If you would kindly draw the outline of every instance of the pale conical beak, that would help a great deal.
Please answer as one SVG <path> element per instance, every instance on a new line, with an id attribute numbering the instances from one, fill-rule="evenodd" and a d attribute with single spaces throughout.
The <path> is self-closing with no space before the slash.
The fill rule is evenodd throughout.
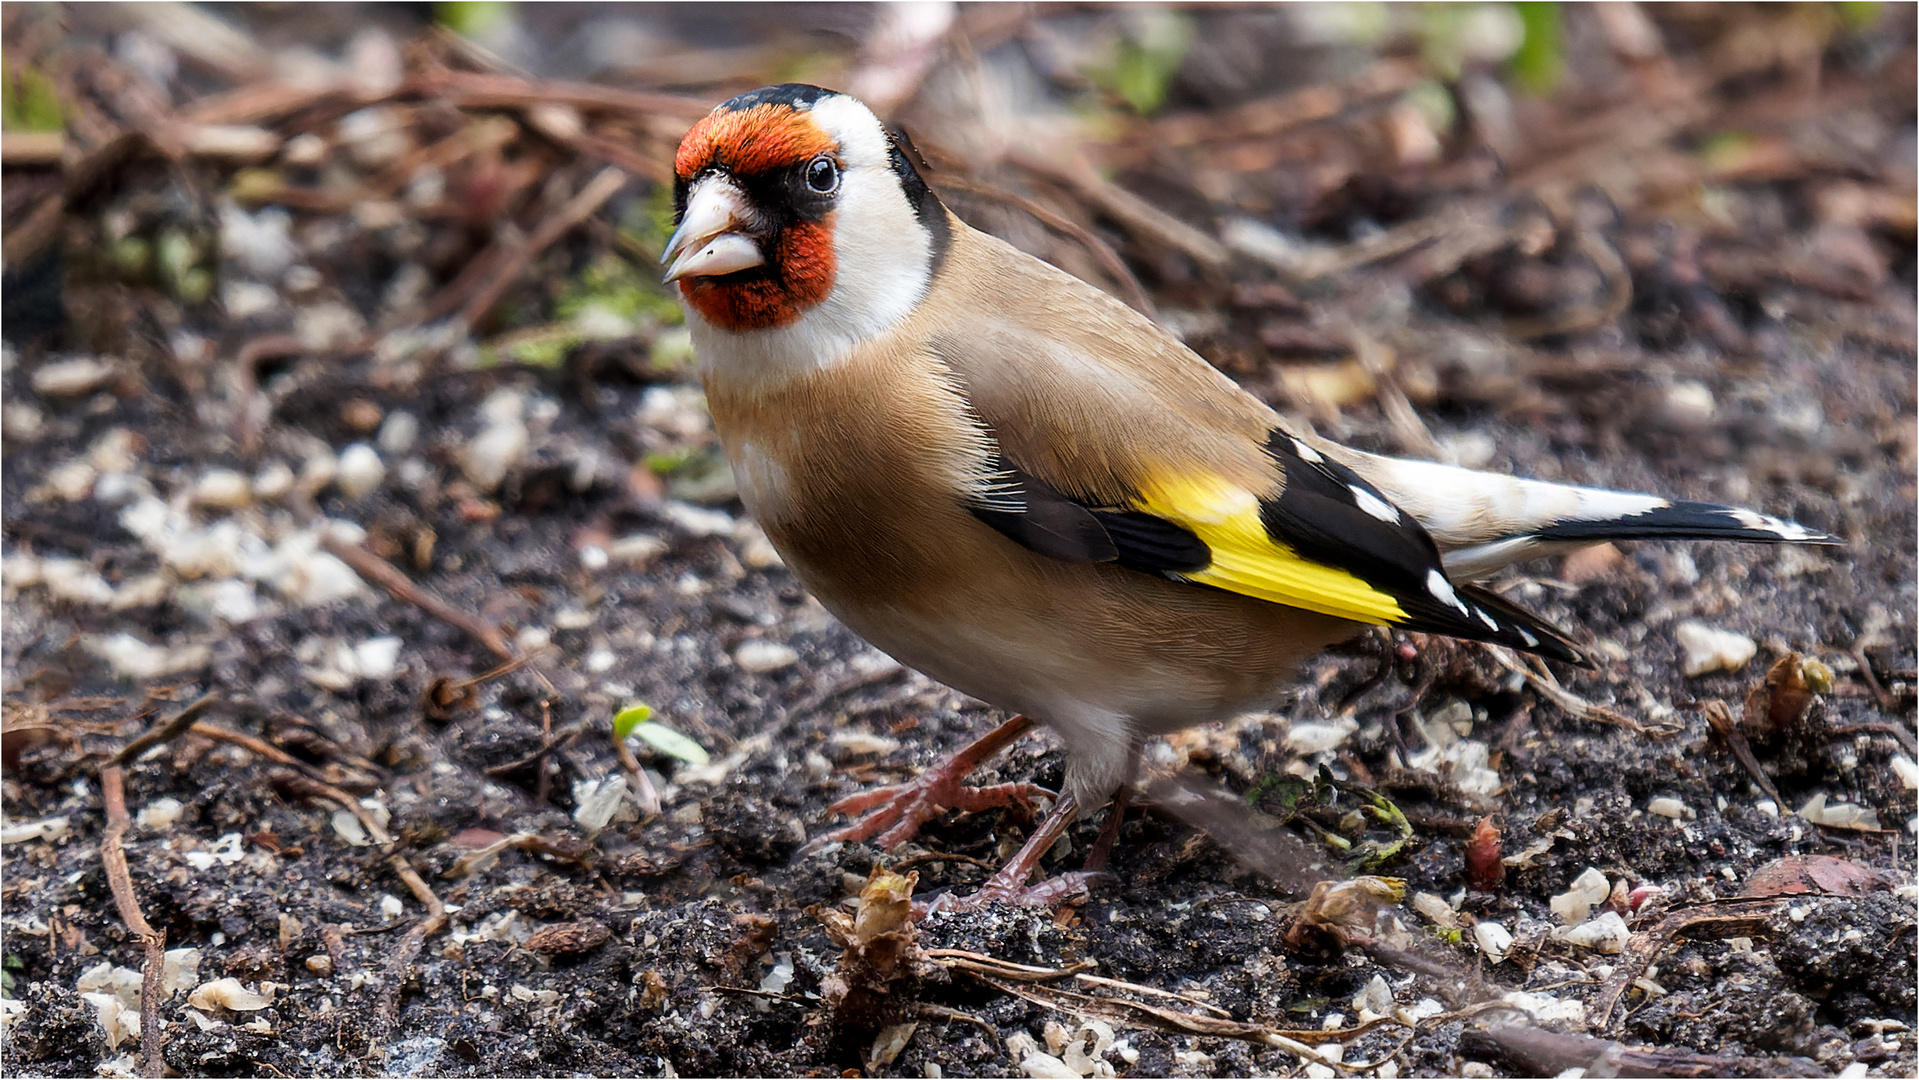
<path id="1" fill-rule="evenodd" d="M 691 192 L 680 226 L 668 242 L 661 261 L 670 263 L 663 279 L 667 284 L 684 277 L 708 277 L 732 273 L 762 265 L 766 262 L 755 240 L 740 229 L 755 217 L 745 196 L 731 180 L 720 174 L 703 179 Z"/>

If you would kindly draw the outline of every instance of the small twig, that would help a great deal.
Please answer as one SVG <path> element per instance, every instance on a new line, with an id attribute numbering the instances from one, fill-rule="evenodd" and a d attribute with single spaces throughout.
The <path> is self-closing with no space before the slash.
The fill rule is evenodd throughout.
<path id="1" fill-rule="evenodd" d="M 124 853 L 123 838 L 130 825 L 125 798 L 123 766 L 116 761 L 101 770 L 100 777 L 108 825 L 101 842 L 101 858 L 118 912 L 124 925 L 143 942 L 144 950 L 141 992 L 141 1030 L 140 1068 L 142 1076 L 157 1077 L 167 1075 L 160 1032 L 159 1003 L 164 966 L 165 937 L 148 924 L 139 905 Z"/>
<path id="2" fill-rule="evenodd" d="M 268 334 L 249 340 L 237 352 L 232 369 L 232 377 L 239 408 L 239 439 L 242 456 L 250 460 L 258 449 L 261 435 L 260 428 L 267 418 L 264 413 L 269 404 L 261 397 L 258 368 L 262 360 L 278 357 L 300 355 L 308 350 L 298 337 L 287 334 Z"/>
<path id="3" fill-rule="evenodd" d="M 628 174 L 618 167 L 608 166 L 587 183 L 577 194 L 538 226 L 525 242 L 504 256 L 493 270 L 488 280 L 462 308 L 458 318 L 470 328 L 481 322 L 534 259 L 571 230 L 593 214 L 628 182 Z"/>
<path id="4" fill-rule="evenodd" d="M 1226 1010 L 1176 992 L 1080 972 L 1072 977 L 1077 981 L 1132 992 L 1169 998 L 1206 1010 L 1226 1019 L 1231 1019 L 1231 1014 Z"/>
<path id="5" fill-rule="evenodd" d="M 1705 702 L 1703 708 L 1710 728 L 1724 740 L 1734 756 L 1774 805 L 1783 809 L 1785 804 L 1770 777 L 1757 759 L 1726 704 L 1717 698 Z"/>
<path id="6" fill-rule="evenodd" d="M 914 1003 L 915 1014 L 937 1019 L 969 1023 L 976 1025 L 986 1032 L 991 1040 L 997 1042 L 1000 1036 L 998 1030 L 981 1018 L 959 1010 L 923 1001 Z"/>
<path id="7" fill-rule="evenodd" d="M 949 968 L 956 968 L 1026 982 L 1034 982 L 1069 977 L 1097 964 L 1086 961 L 1062 968 L 1049 968 L 1020 964 L 968 950 L 948 948 L 936 948 L 923 951 L 925 957 Z"/>
<path id="8" fill-rule="evenodd" d="M 1711 927 L 1716 937 L 1748 935 L 1764 931 L 1769 918 L 1785 906 L 1782 900 L 1769 897 L 1730 899 L 1671 913 L 1650 929 L 1632 935 L 1625 953 L 1616 964 L 1594 999 L 1592 1029 L 1602 1031 L 1611 1029 L 1610 1017 L 1616 1004 L 1625 991 L 1644 971 L 1649 963 L 1677 936 L 1694 928 Z"/>
<path id="9" fill-rule="evenodd" d="M 1373 379 L 1378 402 L 1403 452 L 1436 461 L 1443 456 L 1429 428 L 1419 416 L 1393 375 L 1396 358 L 1389 347 L 1354 324 L 1348 332 L 1355 358 Z"/>
<path id="10" fill-rule="evenodd" d="M 1031 173 L 1063 184 L 1141 239 L 1152 241 L 1184 254 L 1208 273 L 1221 272 L 1230 261 L 1230 254 L 1224 245 L 1212 236 L 1176 218 L 1137 195 L 1105 179 L 1083 157 L 1064 163 L 1048 160 L 1035 154 L 1015 153 L 1010 160 Z"/>
<path id="11" fill-rule="evenodd" d="M 415 606 L 446 623 L 469 634 L 503 660 L 516 660 L 516 654 L 499 629 L 483 619 L 461 611 L 423 589 L 388 562 L 357 544 L 346 542 L 322 530 L 321 543 L 329 552 L 348 564 L 354 571 L 383 589 L 396 599 Z"/>
<path id="12" fill-rule="evenodd" d="M 938 186 L 965 192 L 1006 205 L 1030 215 L 1048 227 L 1075 240 L 1093 257 L 1120 288 L 1128 305 L 1155 322 L 1159 319 L 1156 308 L 1140 282 L 1116 251 L 1098 235 L 1042 204 L 1018 193 L 982 180 L 942 173 L 938 178 Z"/>
<path id="13" fill-rule="evenodd" d="M 1672 734 L 1675 729 L 1669 725 L 1646 725 L 1625 714 L 1587 700 L 1562 686 L 1540 659 L 1529 655 L 1527 659 L 1531 666 L 1520 665 L 1510 651 L 1500 646 L 1488 645 L 1487 650 L 1497 663 L 1509 671 L 1520 675 L 1538 692 L 1574 719 L 1593 721 L 1626 728 L 1636 733 L 1658 736 Z"/>
<path id="14" fill-rule="evenodd" d="M 127 765 L 152 748 L 174 740 L 194 726 L 198 717 L 220 702 L 220 695 L 216 692 L 210 692 L 189 704 L 179 714 L 162 724 L 156 725 L 129 742 L 112 758 L 110 764 L 117 766 Z"/>

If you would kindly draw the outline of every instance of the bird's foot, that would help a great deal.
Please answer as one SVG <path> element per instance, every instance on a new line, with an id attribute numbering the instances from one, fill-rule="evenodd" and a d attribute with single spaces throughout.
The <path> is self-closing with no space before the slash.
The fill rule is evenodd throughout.
<path id="1" fill-rule="evenodd" d="M 1078 816 L 1078 801 L 1069 793 L 1060 799 L 1019 851 L 977 891 L 969 895 L 942 894 L 925 903 L 915 902 L 915 914 L 922 917 L 936 912 L 973 911 L 997 902 L 1019 905 L 1057 908 L 1084 895 L 1092 884 L 1107 877 L 1103 869 L 1105 845 L 1096 844 L 1094 852 L 1100 863 L 1081 871 L 1065 873 L 1029 883 L 1041 860 Z M 1113 820 L 1117 820 L 1121 807 L 1116 806 Z"/>
<path id="2" fill-rule="evenodd" d="M 950 808 L 971 812 L 1016 805 L 1032 809 L 1038 799 L 1055 799 L 1054 792 L 1030 783 L 1008 783 L 975 788 L 962 782 L 981 763 L 1030 729 L 1033 722 L 1017 715 L 978 740 L 908 782 L 860 792 L 837 801 L 828 808 L 829 814 L 865 814 L 858 820 L 815 837 L 800 850 L 801 857 L 811 855 L 831 843 L 872 841 L 881 849 L 891 851 L 915 836 L 922 825 Z"/>

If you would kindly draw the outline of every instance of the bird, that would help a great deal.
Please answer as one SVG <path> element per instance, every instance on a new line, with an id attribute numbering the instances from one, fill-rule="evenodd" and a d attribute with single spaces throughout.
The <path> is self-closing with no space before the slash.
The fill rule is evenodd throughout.
<path id="1" fill-rule="evenodd" d="M 1028 901 L 1061 895 L 1026 882 L 1066 825 L 1124 793 L 1146 738 L 1272 706 L 1304 660 L 1375 625 L 1487 642 L 1561 661 L 1582 662 L 1572 638 L 1477 582 L 1507 565 L 1587 545 L 1636 538 L 1832 544 L 1828 534 L 1752 510 L 1526 479 L 1351 450 L 1289 423 L 1155 323 L 1103 291 L 960 221 L 927 182 L 912 143 L 852 96 L 815 86 L 783 83 L 731 97 L 693 125 L 675 152 L 675 227 L 661 259 L 683 307 L 709 409 L 744 505 L 801 584 L 847 627 L 903 664 L 1014 715 L 999 728 L 908 783 L 843 799 L 831 809 L 864 817 L 819 838 L 899 845 L 942 808 L 973 809 L 1052 796 L 1030 783 L 966 788 L 966 773 L 1039 722 L 1067 748 L 1062 791 L 1029 841 L 977 896 Z M 1103 864 L 1117 812 L 1094 851 Z"/>

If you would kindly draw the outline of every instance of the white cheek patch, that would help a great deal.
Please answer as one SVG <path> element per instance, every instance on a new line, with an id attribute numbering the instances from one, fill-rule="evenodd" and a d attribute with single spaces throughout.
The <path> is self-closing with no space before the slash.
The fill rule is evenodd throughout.
<path id="1" fill-rule="evenodd" d="M 882 125 L 870 110 L 856 99 L 842 95 L 835 95 L 818 100 L 810 109 L 811 119 L 838 144 L 842 167 L 849 170 L 866 166 L 888 166 L 889 144 Z"/>

